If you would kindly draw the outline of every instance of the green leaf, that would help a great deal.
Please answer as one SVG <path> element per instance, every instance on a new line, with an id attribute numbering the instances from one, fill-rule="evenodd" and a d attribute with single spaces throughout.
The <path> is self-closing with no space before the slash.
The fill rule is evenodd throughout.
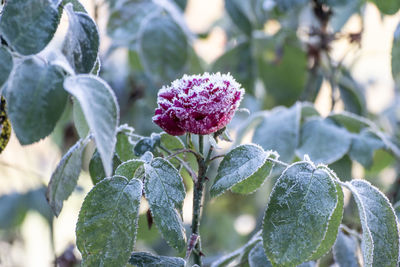
<path id="1" fill-rule="evenodd" d="M 138 214 L 140 202 L 142 194 L 142 182 L 136 179 L 131 179 L 129 182 L 126 178 L 119 176 L 115 176 L 111 178 L 105 179 L 99 183 L 89 192 L 84 201 L 81 208 L 76 228 L 77 246 L 82 255 L 82 266 L 125 266 L 129 258 L 135 242 Z"/>
<path id="2" fill-rule="evenodd" d="M 336 184 L 337 198 L 338 201 L 336 207 L 329 220 L 328 227 L 323 240 L 318 248 L 308 260 L 317 260 L 325 255 L 331 249 L 335 242 L 338 234 L 339 227 L 343 217 L 344 197 L 343 192 L 341 187 L 338 183 L 334 183 Z"/>
<path id="3" fill-rule="evenodd" d="M 116 140 L 117 126 L 119 122 L 119 107 L 114 93 L 107 83 L 95 76 L 91 75 L 78 75 L 68 77 L 64 82 L 64 88 L 70 93 L 75 96 L 79 102 L 91 131 L 94 137 L 96 145 L 102 160 L 106 176 L 110 176 L 112 171 L 112 161 Z"/>
<path id="4" fill-rule="evenodd" d="M 3 37 L 11 47 L 13 47 L 19 54 L 27 55 L 36 54 L 45 48 L 52 38 L 57 28 L 59 21 L 59 17 L 58 8 L 52 0 L 13 0 L 7 2 L 3 10 L 0 25 L 0 31 Z"/>
<path id="5" fill-rule="evenodd" d="M 251 13 L 250 15 L 251 11 L 250 1 L 232 0 L 225 0 L 225 8 L 229 15 L 231 19 L 238 28 L 246 34 L 250 36 L 251 36 L 252 30 L 252 24 L 250 20 L 251 17 L 252 19 Z"/>
<path id="6" fill-rule="evenodd" d="M 360 266 L 358 260 L 357 254 L 358 246 L 358 242 L 356 237 L 343 233 L 343 231 L 339 231 L 336 242 L 333 248 L 333 254 L 335 261 L 339 266 L 340 267 L 358 267 Z"/>
<path id="7" fill-rule="evenodd" d="M 55 215 L 58 216 L 60 213 L 63 206 L 63 202 L 68 199 L 71 194 L 75 188 L 81 171 L 82 165 L 82 153 L 88 142 L 88 140 L 84 140 L 80 139 L 76 144 L 69 149 L 69 150 L 63 157 L 57 166 L 51 177 L 48 187 L 46 195 L 49 203 Z"/>
<path id="8" fill-rule="evenodd" d="M 271 104 L 289 106 L 294 104 L 300 97 L 305 87 L 307 76 L 307 57 L 305 52 L 301 48 L 299 44 L 285 44 L 282 48 L 272 39 L 267 39 L 266 41 L 260 43 L 261 51 L 258 57 L 258 72 L 261 80 L 265 85 L 267 92 L 267 96 L 272 98 L 268 100 Z M 290 79 L 288 79 L 288 75 L 290 72 Z"/>
<path id="9" fill-rule="evenodd" d="M 276 183 L 271 194 L 264 218 L 263 231 L 263 242 L 266 253 L 272 263 L 281 266 L 292 266 L 297 265 L 308 260 L 321 245 L 327 233 L 332 215 L 337 207 L 338 201 L 337 192 L 335 184 L 327 171 L 320 169 L 316 169 L 312 163 L 306 162 L 297 162 L 286 169 L 282 174 Z"/>
<path id="10" fill-rule="evenodd" d="M 26 203 L 26 205 L 30 210 L 38 212 L 49 224 L 50 228 L 51 227 L 54 217 L 53 212 L 47 200 L 46 199 L 46 192 L 47 188 L 43 186 L 40 187 L 29 191 L 25 193 Z"/>
<path id="11" fill-rule="evenodd" d="M 142 28 L 138 43 L 139 51 L 139 55 L 144 68 L 153 80 L 160 82 L 168 82 L 182 75 L 184 69 L 189 57 L 188 45 L 188 41 L 184 32 L 173 19 L 166 15 L 161 14 L 156 16 L 146 23 Z"/>
<path id="12" fill-rule="evenodd" d="M 73 114 L 74 124 L 80 138 L 84 138 L 89 134 L 90 130 L 85 118 L 85 116 L 79 103 L 77 99 L 74 98 L 73 101 Z"/>
<path id="13" fill-rule="evenodd" d="M 69 3 L 71 3 L 73 6 L 73 11 L 78 12 L 80 12 L 87 13 L 86 9 L 84 7 L 80 2 L 79 0 L 63 0 L 62 3 L 63 6 L 65 6 Z"/>
<path id="14" fill-rule="evenodd" d="M 96 184 L 105 178 L 106 178 L 106 176 L 101 158 L 99 153 L 96 148 L 93 154 L 91 159 L 89 163 L 89 171 L 92 182 L 94 185 Z M 113 160 L 112 164 L 113 168 L 112 174 L 114 174 L 117 167 L 122 163 L 117 154 L 115 153 L 114 152 Z"/>
<path id="15" fill-rule="evenodd" d="M 0 88 L 4 85 L 8 78 L 13 68 L 13 59 L 11 54 L 8 49 L 3 46 L 0 46 Z"/>
<path id="16" fill-rule="evenodd" d="M 184 259 L 180 258 L 174 257 L 159 256 L 153 255 L 147 252 L 133 252 L 129 260 L 129 263 L 138 267 L 185 267 L 186 263 Z"/>
<path id="17" fill-rule="evenodd" d="M 156 158 L 150 163 L 145 163 L 145 174 L 146 178 L 145 185 L 145 196 L 149 203 L 154 222 L 166 241 L 173 247 L 179 251 L 183 251 L 185 247 L 186 238 L 182 220 L 179 215 L 177 209 L 181 210 L 185 196 L 185 189 L 183 183 L 182 178 L 176 169 L 167 161 L 161 158 Z"/>
<path id="18" fill-rule="evenodd" d="M 128 0 L 122 5 L 113 9 L 108 20 L 107 28 L 107 32 L 109 36 L 113 39 L 113 43 L 119 46 L 125 46 L 130 48 L 134 48 L 136 41 L 137 43 L 138 36 L 142 22 L 146 22 L 146 21 L 150 15 L 151 17 L 153 12 L 156 13 L 160 12 L 160 7 L 156 4 L 150 1 L 139 0 Z"/>
<path id="19" fill-rule="evenodd" d="M 346 187 L 351 191 L 358 207 L 359 215 L 363 231 L 362 236 L 362 242 L 361 246 L 364 262 L 364 266 L 397 266 L 399 255 L 399 232 L 395 213 L 390 203 L 384 194 L 366 181 L 362 180 L 353 180 L 353 181 L 345 183 Z"/>
<path id="20" fill-rule="evenodd" d="M 97 60 L 99 47 L 99 36 L 96 24 L 86 13 L 80 12 L 74 12 L 72 4 L 70 3 L 64 7 L 68 15 L 69 21 L 69 28 L 63 43 L 62 51 L 68 61 L 76 73 L 90 73 L 93 69 Z"/>
<path id="21" fill-rule="evenodd" d="M 342 70 L 342 75 L 339 77 L 338 84 L 339 89 L 341 98 L 344 104 L 346 110 L 359 115 L 362 115 L 366 113 L 366 104 L 365 93 L 363 89 L 353 78 L 350 73 L 346 70 Z"/>
<path id="22" fill-rule="evenodd" d="M 396 29 L 394 34 L 392 47 L 391 56 L 391 63 L 392 75 L 396 85 L 397 89 L 400 90 L 400 24 L 399 22 Z"/>
<path id="23" fill-rule="evenodd" d="M 312 119 L 303 124 L 301 131 L 300 144 L 296 151 L 297 155 L 301 158 L 308 154 L 312 161 L 326 164 L 330 164 L 342 158 L 349 150 L 352 138 L 351 134 L 345 129 L 336 125 L 328 119 L 322 119 L 318 118 L 316 119 Z"/>
<path id="24" fill-rule="evenodd" d="M 352 161 L 348 155 L 346 155 L 339 160 L 329 165 L 329 168 L 335 172 L 338 178 L 342 181 L 350 181 L 352 178 Z"/>
<path id="25" fill-rule="evenodd" d="M 124 177 L 128 179 L 129 180 L 135 177 L 137 178 L 139 178 L 135 176 L 135 173 L 145 162 L 141 160 L 132 159 L 134 160 L 131 160 L 124 162 L 117 167 L 115 171 L 115 175 L 119 175 Z"/>
<path id="26" fill-rule="evenodd" d="M 252 57 L 252 53 L 250 43 L 248 41 L 240 43 L 231 49 L 227 51 L 217 59 L 214 63 L 212 68 L 214 72 L 231 73 L 243 87 L 246 91 L 246 93 L 254 94 L 254 83 L 256 78 L 255 63 Z"/>
<path id="27" fill-rule="evenodd" d="M 159 134 L 153 133 L 152 133 L 150 137 L 145 137 L 138 141 L 135 146 L 134 151 L 136 156 L 140 156 L 147 152 L 147 151 L 154 152 L 155 148 L 160 144 L 160 140 L 161 138 Z"/>
<path id="28" fill-rule="evenodd" d="M 386 147 L 385 146 L 381 139 L 377 136 L 369 129 L 363 129 L 361 133 L 353 137 L 352 144 L 349 153 L 350 158 L 357 161 L 362 164 L 366 168 L 370 168 L 373 163 L 373 159 L 375 150 Z"/>
<path id="29" fill-rule="evenodd" d="M 272 267 L 272 265 L 268 259 L 265 253 L 262 242 L 259 242 L 250 252 L 248 258 L 248 262 L 250 267 L 258 267 L 262 266 L 267 267 Z"/>
<path id="30" fill-rule="evenodd" d="M 369 0 L 375 3 L 375 4 L 382 13 L 389 15 L 394 15 L 400 8 L 400 2 L 397 0 Z"/>
<path id="31" fill-rule="evenodd" d="M 53 130 L 57 122 L 63 113 L 67 100 L 67 93 L 63 90 L 62 85 L 64 77 L 62 70 L 55 66 L 46 64 L 43 60 L 37 57 L 28 57 L 23 60 L 15 69 L 8 82 L 4 95 L 8 104 L 8 113 L 14 130 L 21 144 L 25 145 L 33 143 L 49 135 Z"/>
<path id="32" fill-rule="evenodd" d="M 265 112 L 261 113 L 262 117 L 262 121 L 255 129 L 252 141 L 262 146 L 266 150 L 272 150 L 277 151 L 280 156 L 280 159 L 285 162 L 291 162 L 295 155 L 295 151 L 298 145 L 299 139 L 301 107 L 300 103 L 288 108 L 278 107 L 269 112 Z"/>
<path id="33" fill-rule="evenodd" d="M 371 126 L 372 122 L 371 122 L 365 118 L 355 114 L 349 112 L 343 111 L 343 112 L 332 114 L 329 115 L 328 118 L 345 127 L 348 131 L 358 133 L 363 129 Z"/>
<path id="34" fill-rule="evenodd" d="M 264 164 L 252 175 L 250 177 L 239 183 L 238 183 L 231 188 L 231 191 L 235 193 L 245 194 L 249 194 L 254 192 L 263 185 L 263 184 L 270 175 L 275 164 L 269 161 L 267 159 Z M 280 157 L 279 156 L 276 152 L 270 151 L 265 152 L 268 154 L 267 158 L 272 159 L 277 159 Z"/>
<path id="35" fill-rule="evenodd" d="M 136 158 L 134 151 L 134 146 L 135 146 L 131 139 L 129 135 L 133 133 L 134 129 L 126 125 L 122 125 L 118 128 L 116 148 L 115 146 L 116 153 L 121 161 L 123 162 Z"/>
<path id="36" fill-rule="evenodd" d="M 188 0 L 173 0 L 178 7 L 183 11 L 184 11 L 187 5 Z"/>
<path id="37" fill-rule="evenodd" d="M 262 180 L 267 177 L 257 177 L 258 175 L 262 176 L 267 174 L 266 171 L 268 168 L 265 163 L 271 153 L 265 151 L 259 146 L 252 144 L 248 144 L 239 146 L 230 151 L 223 159 L 219 166 L 216 178 L 210 190 L 210 194 L 212 197 L 216 197 L 223 193 L 235 185 L 248 179 L 257 180 L 261 178 Z M 239 187 L 238 191 L 247 190 L 244 188 Z"/>
<path id="38" fill-rule="evenodd" d="M 7 229 L 14 228 L 20 226 L 25 218 L 27 211 L 28 211 L 25 199 L 25 194 L 14 192 L 9 194 L 4 194 L 0 196 L 0 229 Z"/>
<path id="39" fill-rule="evenodd" d="M 279 9 L 284 12 L 290 9 L 291 9 L 302 6 L 303 5 L 308 1 L 306 0 L 278 0 L 280 1 L 275 1 L 276 4 Z"/>

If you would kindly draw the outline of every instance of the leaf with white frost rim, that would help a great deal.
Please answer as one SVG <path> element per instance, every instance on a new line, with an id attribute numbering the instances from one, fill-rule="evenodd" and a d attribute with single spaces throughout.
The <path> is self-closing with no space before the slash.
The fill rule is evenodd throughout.
<path id="1" fill-rule="evenodd" d="M 329 119 L 319 119 L 312 119 L 303 124 L 301 131 L 300 142 L 299 146 L 296 151 L 297 156 L 301 158 L 305 155 L 309 155 L 310 159 L 315 162 L 318 163 L 330 164 L 342 158 L 349 150 L 352 138 L 349 132 L 344 128 L 337 126 Z"/>
<path id="2" fill-rule="evenodd" d="M 82 255 L 82 266 L 125 266 L 128 261 L 135 242 L 137 224 L 139 207 L 142 194 L 142 182 L 136 179 L 129 180 L 120 176 L 115 176 L 101 181 L 89 192 L 84 201 L 81 208 L 76 228 L 77 246 Z"/>
<path id="3" fill-rule="evenodd" d="M 246 180 L 256 174 L 259 169 L 263 167 L 267 159 L 270 154 L 266 152 L 259 146 L 252 144 L 248 144 L 239 146 L 230 151 L 224 158 L 220 164 L 218 170 L 217 176 L 210 190 L 210 194 L 213 198 L 218 196 L 235 185 Z"/>
<path id="4" fill-rule="evenodd" d="M 168 244 L 180 251 L 182 251 L 185 247 L 186 239 L 185 232 L 182 221 L 177 209 L 181 210 L 185 196 L 185 190 L 182 179 L 178 171 L 167 161 L 161 158 L 155 158 L 149 163 L 145 163 L 145 196 L 149 203 L 150 208 L 155 224 Z"/>
<path id="5" fill-rule="evenodd" d="M 399 258 L 399 232 L 395 213 L 391 205 L 386 196 L 368 182 L 363 180 L 354 180 L 344 184 L 352 193 L 358 207 L 359 215 L 363 231 L 362 236 L 362 242 L 361 247 L 364 260 L 364 266 L 374 266 L 378 267 L 383 266 L 396 266 Z"/>
<path id="6" fill-rule="evenodd" d="M 85 116 L 87 122 L 94 137 L 96 145 L 102 160 L 106 176 L 110 176 L 112 172 L 112 161 L 116 140 L 117 126 L 119 122 L 119 107 L 114 93 L 107 83 L 98 77 L 91 75 L 78 75 L 68 77 L 64 82 L 64 89 L 76 97 Z"/>
<path id="7" fill-rule="evenodd" d="M 67 153 L 63 156 L 56 169 L 53 173 L 50 180 L 47 190 L 46 196 L 49 203 L 55 215 L 58 216 L 63 206 L 63 201 L 67 200 L 75 188 L 81 171 L 82 163 L 82 153 L 88 142 L 88 140 L 84 140 L 80 139 L 75 145 L 71 147 Z"/>
<path id="8" fill-rule="evenodd" d="M 12 47 L 19 53 L 23 55 L 29 55 L 36 54 L 45 48 L 52 38 L 57 28 L 60 18 L 57 7 L 52 0 L 13 0 L 6 3 L 3 10 L 0 25 L 0 31 L 3 37 L 11 47 Z"/>
<path id="9" fill-rule="evenodd" d="M 36 56 L 32 56 L 23 58 L 11 73 L 4 91 L 4 96 L 7 101 L 8 112 L 15 134 L 22 145 L 31 144 L 49 135 L 53 130 L 57 122 L 60 118 L 64 110 L 69 95 L 64 91 L 62 87 L 64 76 L 62 69 L 56 66 L 47 64 L 44 60 Z"/>
<path id="10" fill-rule="evenodd" d="M 322 169 L 317 169 L 309 162 L 297 162 L 287 168 L 282 174 L 274 186 L 264 217 L 263 230 L 263 242 L 267 257 L 274 264 L 282 266 L 291 265 L 297 265 L 309 259 L 321 244 L 327 232 L 330 219 L 337 205 L 338 201 L 337 193 L 335 184 L 328 172 Z"/>
<path id="11" fill-rule="evenodd" d="M 68 61 L 76 73 L 90 73 L 94 67 L 98 56 L 99 44 L 99 36 L 96 24 L 86 13 L 80 12 L 74 12 L 72 3 L 68 3 L 64 8 L 67 12 L 69 20 L 69 28 L 63 44 L 62 51 Z"/>
<path id="12" fill-rule="evenodd" d="M 117 167 L 115 171 L 115 175 L 120 175 L 125 177 L 130 180 L 131 179 L 135 177 L 135 173 L 138 169 L 140 167 L 145 163 L 143 160 L 138 160 L 134 159 L 132 160 L 131 160 L 124 162 Z"/>

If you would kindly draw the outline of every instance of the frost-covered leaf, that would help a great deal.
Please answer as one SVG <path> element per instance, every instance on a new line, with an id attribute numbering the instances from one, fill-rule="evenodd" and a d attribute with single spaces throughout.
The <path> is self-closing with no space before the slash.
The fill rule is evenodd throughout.
<path id="1" fill-rule="evenodd" d="M 112 161 L 116 140 L 117 126 L 119 122 L 119 107 L 114 93 L 107 83 L 95 76 L 91 75 L 78 75 L 68 77 L 64 82 L 64 88 L 70 93 L 75 96 L 79 102 L 91 131 L 94 137 L 96 145 L 102 160 L 106 176 L 110 176 L 112 171 Z"/>
<path id="2" fill-rule="evenodd" d="M 296 148 L 298 145 L 299 139 L 301 108 L 301 104 L 297 104 L 288 109 L 280 107 L 268 112 L 263 113 L 263 118 L 261 123 L 256 128 L 253 136 L 252 141 L 262 146 L 266 150 L 272 150 L 277 151 L 280 156 L 280 159 L 285 162 L 290 162 L 293 160 Z"/>
<path id="3" fill-rule="evenodd" d="M 76 73 L 90 73 L 94 67 L 98 56 L 99 44 L 99 36 L 96 24 L 86 13 L 80 12 L 74 12 L 71 2 L 64 7 L 68 15 L 69 21 L 69 27 L 61 50 Z"/>
<path id="4" fill-rule="evenodd" d="M 166 15 L 161 14 L 154 17 L 143 26 L 140 34 L 138 43 L 139 49 L 139 55 L 144 68 L 147 73 L 151 74 L 151 78 L 157 82 L 170 81 L 182 75 L 189 56 L 188 49 L 188 43 L 186 35 L 180 27 L 173 19 Z"/>
<path id="5" fill-rule="evenodd" d="M 343 111 L 343 112 L 331 114 L 327 118 L 334 120 L 337 124 L 341 125 L 347 129 L 348 131 L 358 133 L 363 129 L 371 126 L 372 122 L 371 122 L 365 118 L 355 114 L 349 112 Z"/>
<path id="6" fill-rule="evenodd" d="M 13 59 L 11 54 L 8 49 L 3 46 L 0 46 L 0 89 L 7 80 L 12 70 L 13 66 Z"/>
<path id="7" fill-rule="evenodd" d="M 251 14 L 251 8 L 250 1 L 234 0 L 225 0 L 225 7 L 231 19 L 238 28 L 246 34 L 250 36 L 252 32 L 252 24 L 250 20 L 254 16 L 249 16 L 253 14 Z"/>
<path id="8" fill-rule="evenodd" d="M 370 168 L 373 163 L 373 159 L 375 150 L 386 147 L 385 146 L 381 139 L 378 137 L 371 131 L 367 129 L 363 129 L 361 133 L 353 137 L 353 139 L 349 153 L 350 158 L 357 161 L 362 164 L 366 168 Z"/>
<path id="9" fill-rule="evenodd" d="M 265 253 L 262 242 L 259 242 L 250 252 L 248 258 L 248 262 L 250 267 L 258 267 L 262 266 L 267 267 L 272 267 L 272 265 L 268 259 Z"/>
<path id="10" fill-rule="evenodd" d="M 268 166 L 263 167 L 270 153 L 265 151 L 259 146 L 252 144 L 248 144 L 239 146 L 230 151 L 223 159 L 219 166 L 216 178 L 210 190 L 210 194 L 212 197 L 216 197 L 223 193 L 235 185 L 246 180 L 246 179 L 259 180 L 258 175 L 262 176 L 267 174 Z M 242 191 L 247 190 L 244 188 L 240 188 L 237 190 Z M 260 177 L 263 181 L 266 177 Z"/>
<path id="11" fill-rule="evenodd" d="M 13 47 L 19 54 L 27 55 L 36 54 L 45 48 L 52 38 L 57 28 L 59 21 L 59 16 L 58 9 L 54 1 L 48 0 L 13 0 L 11 1 L 7 1 L 2 13 L 0 25 L 0 31 L 3 37 L 11 47 Z"/>
<path id="12" fill-rule="evenodd" d="M 175 257 L 169 257 L 163 256 L 153 255 L 147 252 L 135 252 L 131 254 L 129 261 L 130 265 L 131 264 L 138 267 L 185 267 L 186 263 L 184 259 Z"/>
<path id="13" fill-rule="evenodd" d="M 63 157 L 57 166 L 56 170 L 53 173 L 50 180 L 47 191 L 47 198 L 50 205 L 55 215 L 58 216 L 63 206 L 63 202 L 68 199 L 71 194 L 75 188 L 81 171 L 82 163 L 82 153 L 88 142 L 88 140 L 84 140 L 80 139 L 76 144 L 69 149 L 69 150 Z"/>
<path id="14" fill-rule="evenodd" d="M 396 13 L 400 8 L 400 1 L 396 0 L 370 0 L 370 1 L 375 3 L 375 4 L 381 12 L 388 15 L 392 15 Z"/>
<path id="15" fill-rule="evenodd" d="M 76 12 L 80 12 L 87 13 L 86 9 L 84 7 L 80 2 L 79 0 L 63 0 L 62 3 L 63 6 L 65 6 L 69 3 L 71 3 L 73 6 L 73 10 Z"/>
<path id="16" fill-rule="evenodd" d="M 167 242 L 179 251 L 182 251 L 185 247 L 186 238 L 182 220 L 177 210 L 181 210 L 185 196 L 185 189 L 183 183 L 182 178 L 176 169 L 167 161 L 161 158 L 156 158 L 150 163 L 145 163 L 145 174 L 146 178 L 145 185 L 145 196 L 149 203 L 152 216 L 157 227 Z"/>
<path id="17" fill-rule="evenodd" d="M 33 143 L 49 135 L 53 130 L 57 122 L 63 113 L 67 100 L 68 94 L 63 90 L 62 86 L 64 75 L 61 69 L 53 65 L 49 65 L 41 59 L 37 57 L 27 57 L 16 67 L 8 81 L 4 94 L 8 104 L 8 112 L 14 131 L 18 138 L 21 144 L 25 145 Z"/>
<path id="18" fill-rule="evenodd" d="M 333 248 L 333 254 L 336 264 L 340 267 L 360 267 L 357 256 L 358 244 L 357 238 L 351 235 L 348 235 L 342 232 L 344 231 L 339 231 L 336 241 Z"/>
<path id="19" fill-rule="evenodd" d="M 323 240 L 318 248 L 309 259 L 313 260 L 317 260 L 325 255 L 331 249 L 335 242 L 338 234 L 339 227 L 343 217 L 344 195 L 341 186 L 336 182 L 337 199 L 338 201 L 335 209 L 329 220 L 328 228 L 326 232 Z"/>
<path id="20" fill-rule="evenodd" d="M 391 55 L 391 63 L 392 75 L 396 85 L 397 89 L 400 90 L 400 23 L 399 23 L 395 31 L 393 41 Z"/>
<path id="21" fill-rule="evenodd" d="M 297 155 L 302 159 L 307 153 L 313 162 L 328 164 L 335 162 L 344 156 L 350 148 L 352 137 L 347 130 L 336 125 L 328 119 L 318 119 L 320 118 L 310 120 L 303 124 L 300 137 L 300 144 L 296 151 Z"/>
<path id="22" fill-rule="evenodd" d="M 124 4 L 117 7 L 113 9 L 108 20 L 107 29 L 108 35 L 112 38 L 114 43 L 124 46 L 134 48 L 137 41 L 140 30 L 142 23 L 146 23 L 147 17 L 152 16 L 152 12 L 159 13 L 161 8 L 156 4 L 151 1 L 139 0 L 129 0 L 124 2 Z"/>
<path id="23" fill-rule="evenodd" d="M 90 129 L 86 121 L 85 116 L 79 103 L 78 100 L 74 99 L 73 100 L 73 114 L 74 124 L 80 138 L 84 138 L 89 134 L 90 130 Z"/>
<path id="24" fill-rule="evenodd" d="M 135 242 L 137 224 L 139 207 L 142 194 L 142 182 L 136 179 L 131 179 L 129 182 L 126 178 L 119 176 L 115 176 L 110 178 L 105 179 L 99 183 L 89 192 L 84 201 L 81 208 L 76 228 L 77 241 L 77 246 L 82 255 L 82 266 L 125 266 L 128 261 Z"/>
<path id="25" fill-rule="evenodd" d="M 262 185 L 271 174 L 274 164 L 273 162 L 266 160 L 262 166 L 252 175 L 248 178 L 239 183 L 238 183 L 231 188 L 231 191 L 235 193 L 247 194 L 252 193 L 262 186 Z M 268 159 L 278 159 L 279 155 L 277 153 L 270 151 L 265 152 L 270 155 L 267 156 Z"/>
<path id="26" fill-rule="evenodd" d="M 136 144 L 134 150 L 136 156 L 140 156 L 144 154 L 144 153 L 148 151 L 153 152 L 158 145 L 160 144 L 160 140 L 161 138 L 159 134 L 153 133 L 152 133 L 150 137 L 145 137 L 139 140 Z"/>
<path id="27" fill-rule="evenodd" d="M 141 160 L 132 159 L 134 160 L 131 160 L 124 162 L 117 167 L 115 171 L 115 175 L 119 175 L 124 177 L 128 179 L 129 180 L 135 177 L 135 172 L 139 169 L 137 168 L 142 167 L 145 162 Z"/>
<path id="28" fill-rule="evenodd" d="M 334 182 L 327 171 L 322 169 L 316 169 L 310 162 L 298 162 L 288 167 L 282 174 L 274 186 L 264 217 L 263 230 L 263 243 L 267 256 L 273 264 L 280 265 L 296 265 L 308 260 L 321 245 L 329 228 L 330 220 L 338 204 L 337 190 Z"/>
<path id="29" fill-rule="evenodd" d="M 102 161 L 99 153 L 96 148 L 93 154 L 91 159 L 89 163 L 89 172 L 92 182 L 94 185 L 98 183 L 100 181 L 107 177 L 105 173 Z M 114 152 L 113 160 L 112 164 L 113 168 L 112 174 L 114 174 L 117 167 L 122 163 L 118 156 Z"/>
<path id="30" fill-rule="evenodd" d="M 122 162 L 128 161 L 128 160 L 136 158 L 134 151 L 135 146 L 130 137 L 130 134 L 132 134 L 134 130 L 130 127 L 125 125 L 123 125 L 118 128 L 116 147 L 116 149 L 115 147 L 116 153 Z"/>
<path id="31" fill-rule="evenodd" d="M 350 189 L 357 204 L 363 232 L 361 245 L 364 262 L 364 266 L 397 266 L 399 255 L 399 232 L 395 213 L 388 199 L 376 188 L 364 180 L 354 180 L 346 183 L 347 188 Z"/>

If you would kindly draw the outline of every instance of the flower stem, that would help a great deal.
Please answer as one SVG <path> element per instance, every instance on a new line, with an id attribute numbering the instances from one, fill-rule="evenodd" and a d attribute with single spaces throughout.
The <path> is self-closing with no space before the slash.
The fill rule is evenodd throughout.
<path id="1" fill-rule="evenodd" d="M 192 235 L 200 236 L 199 232 L 201 216 L 202 198 L 203 200 L 204 183 L 206 180 L 206 174 L 208 166 L 207 167 L 206 161 L 203 156 L 200 158 L 198 158 L 198 163 L 199 169 L 198 174 L 198 178 L 194 185 L 193 190 L 193 205 L 192 224 L 191 228 L 192 232 Z M 202 263 L 201 256 L 202 258 L 201 245 L 201 239 L 199 238 L 196 244 L 195 249 L 193 254 L 194 258 L 194 263 L 202 267 Z M 199 135 L 199 151 L 201 155 L 203 155 L 204 141 L 202 135 Z"/>

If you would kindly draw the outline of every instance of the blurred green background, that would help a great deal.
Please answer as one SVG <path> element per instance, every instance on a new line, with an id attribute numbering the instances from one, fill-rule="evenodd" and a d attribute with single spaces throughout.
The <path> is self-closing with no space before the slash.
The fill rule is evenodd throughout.
<path id="1" fill-rule="evenodd" d="M 385 6 L 384 1 L 343 0 L 337 1 L 275 0 L 174 0 L 141 1 L 133 0 L 86 0 L 81 2 L 97 23 L 101 36 L 101 77 L 109 83 L 117 95 L 121 113 L 121 123 L 132 125 L 138 134 L 145 135 L 161 131 L 151 120 L 155 108 L 158 89 L 185 74 L 196 74 L 204 72 L 231 72 L 247 91 L 241 106 L 253 113 L 282 105 L 289 107 L 299 100 L 312 102 L 321 115 L 345 110 L 370 118 L 395 139 L 399 137 L 400 105 L 391 72 L 391 54 L 394 31 L 400 20 L 398 0 L 388 1 L 393 6 Z M 57 256 L 61 266 L 71 266 L 79 255 L 75 247 L 75 226 L 83 199 L 92 186 L 88 171 L 88 164 L 93 152 L 93 147 L 86 148 L 84 167 L 77 189 L 64 205 L 63 211 L 58 218 L 53 218 L 44 197 L 45 187 L 60 158 L 78 138 L 73 122 L 73 110 L 71 100 L 62 118 L 51 136 L 35 144 L 22 147 L 13 134 L 8 146 L 0 155 L 0 266 L 52 266 Z M 251 195 L 245 196 L 228 193 L 204 206 L 201 233 L 206 262 L 242 246 L 259 227 L 274 179 L 268 180 L 260 190 Z M 344 159 L 337 170 L 344 168 L 354 178 L 366 178 L 386 192 L 394 203 L 399 196 L 397 187 L 399 160 L 380 149 L 375 155 L 373 167 L 368 171 L 358 163 Z M 174 251 L 163 241 L 154 226 L 149 231 L 146 218 L 147 206 L 142 203 L 136 250 L 153 252 L 163 255 L 174 255 Z M 53 40 L 42 54 L 60 46 L 68 26 L 68 21 L 64 13 L 59 28 Z M 356 229 L 360 227 L 353 212 L 355 206 L 346 194 L 348 206 L 345 216 L 345 223 Z M 246 112 L 239 112 L 228 127 L 234 139 L 238 129 L 249 116 Z M 188 227 L 191 220 L 191 192 L 189 183 L 183 214 Z M 230 148 L 232 144 L 225 142 L 221 144 L 220 153 Z M 249 131 L 241 142 L 251 141 L 253 131 Z M 330 265 L 329 254 L 320 266 Z M 216 168 L 211 168 L 209 176 L 213 177 Z M 140 38 L 136 37 L 144 31 Z"/>

